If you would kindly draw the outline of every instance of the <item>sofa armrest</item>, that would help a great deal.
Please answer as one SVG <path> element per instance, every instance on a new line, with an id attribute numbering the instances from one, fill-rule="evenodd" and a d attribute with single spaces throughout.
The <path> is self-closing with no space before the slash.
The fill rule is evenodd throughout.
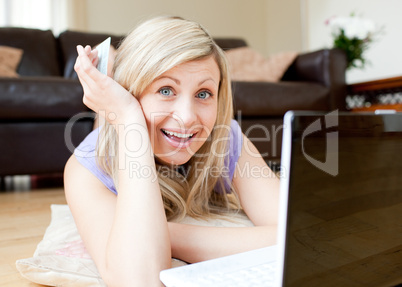
<path id="1" fill-rule="evenodd" d="M 300 54 L 285 73 L 282 79 L 284 81 L 299 81 L 319 83 L 330 89 L 328 107 L 331 109 L 335 109 L 346 110 L 346 104 L 345 100 L 347 93 L 347 88 L 345 74 L 346 73 L 347 61 L 345 53 L 341 50 L 337 49 L 323 49 L 317 51 Z"/>
<path id="2" fill-rule="evenodd" d="M 20 78 L 0 78 L 0 120 L 4 120 L 17 119 L 15 120 L 34 119 L 38 120 L 45 119 L 54 119 L 65 120 L 80 112 L 90 110 L 82 103 L 83 92 L 82 87 L 78 80 L 71 80 L 60 77 L 22 77 Z"/>

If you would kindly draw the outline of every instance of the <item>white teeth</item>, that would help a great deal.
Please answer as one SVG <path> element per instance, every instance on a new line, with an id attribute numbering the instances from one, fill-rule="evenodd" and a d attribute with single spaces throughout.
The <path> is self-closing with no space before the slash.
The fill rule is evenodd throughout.
<path id="1" fill-rule="evenodd" d="M 188 134 L 184 134 L 173 132 L 168 131 L 163 129 L 163 130 L 166 134 L 181 138 L 188 138 L 194 135 L 192 134 L 194 133 Z"/>

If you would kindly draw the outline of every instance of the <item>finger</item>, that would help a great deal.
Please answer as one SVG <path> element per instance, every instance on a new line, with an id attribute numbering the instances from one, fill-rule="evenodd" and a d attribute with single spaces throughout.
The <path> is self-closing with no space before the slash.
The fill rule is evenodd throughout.
<path id="1" fill-rule="evenodd" d="M 88 85 L 92 85 L 94 82 L 94 80 L 89 76 L 88 75 L 86 70 L 85 72 L 85 67 L 83 67 L 83 60 L 81 57 L 77 57 L 76 62 L 74 66 L 74 70 L 76 71 L 79 80 L 83 86 L 84 89 L 88 87 Z M 85 84 L 86 86 L 85 88 L 84 86 Z"/>
<path id="2" fill-rule="evenodd" d="M 89 56 L 91 59 L 94 58 L 98 57 L 98 51 L 99 50 L 96 49 L 92 50 Z"/>
<path id="3" fill-rule="evenodd" d="M 83 53 L 87 54 L 90 60 L 95 67 L 97 66 L 98 62 L 98 50 L 95 49 L 91 51 L 90 51 L 89 55 L 87 52 L 88 46 L 84 48 L 80 45 L 77 46 L 77 51 L 80 56 L 80 52 L 83 48 L 84 52 Z"/>
<path id="4" fill-rule="evenodd" d="M 98 49 L 96 48 L 91 51 L 91 55 L 95 55 L 98 56 Z"/>
<path id="5" fill-rule="evenodd" d="M 99 58 L 97 57 L 93 59 L 92 63 L 94 67 L 97 67 L 99 62 Z"/>
<path id="6" fill-rule="evenodd" d="M 91 60 L 93 65 L 94 65 L 96 68 L 99 61 L 98 54 L 98 49 L 97 51 L 96 49 L 92 51 L 89 57 L 90 57 Z"/>
<path id="7" fill-rule="evenodd" d="M 77 59 L 75 68 L 77 73 L 80 78 L 86 82 L 89 86 L 95 82 L 100 81 L 102 81 L 102 77 L 104 75 L 98 71 L 93 65 L 92 62 L 88 56 L 85 52 L 84 48 L 81 46 L 77 46 L 78 57 Z"/>
<path id="8" fill-rule="evenodd" d="M 86 45 L 84 49 L 85 52 L 88 56 L 90 54 L 92 50 L 91 46 L 87 45 Z"/>
<path id="9" fill-rule="evenodd" d="M 92 72 L 92 73 L 97 69 L 93 69 L 92 61 L 95 54 L 97 53 L 91 54 L 92 53 L 87 54 L 85 48 L 84 50 L 81 45 L 77 47 L 79 63 L 81 68 L 88 73 Z"/>
<path id="10" fill-rule="evenodd" d="M 78 77 L 79 80 L 83 89 L 83 103 L 89 108 L 95 111 L 96 109 L 91 99 L 92 89 L 90 88 L 97 84 L 91 79 L 91 78 L 87 76 L 85 72 L 83 72 L 79 66 L 79 59 L 77 59 L 76 64 L 74 67 L 77 73 Z"/>

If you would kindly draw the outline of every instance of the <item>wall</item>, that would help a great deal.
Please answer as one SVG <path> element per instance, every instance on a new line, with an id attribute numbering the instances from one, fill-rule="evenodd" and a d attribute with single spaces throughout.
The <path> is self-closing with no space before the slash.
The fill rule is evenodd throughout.
<path id="1" fill-rule="evenodd" d="M 68 29 L 73 30 L 87 31 L 87 25 L 88 27 L 87 20 L 88 14 L 86 1 L 78 0 L 65 0 L 63 1 L 68 1 L 67 6 L 67 18 L 68 24 L 67 22 Z"/>
<path id="2" fill-rule="evenodd" d="M 135 0 L 117 0 L 113 1 L 101 0 L 71 0 L 69 28 L 78 30 L 122 34 L 129 32 L 137 23 L 150 17 L 164 14 L 177 15 L 200 22 L 216 37 L 238 37 L 246 39 L 250 46 L 265 56 L 284 51 L 302 51 L 302 35 L 300 7 L 300 0 L 252 0 L 248 1 L 240 0 L 206 0 L 202 1 L 188 0 L 150 0 L 146 2 Z"/>
<path id="3" fill-rule="evenodd" d="M 298 52 L 302 51 L 302 34 L 303 30 L 301 25 L 302 23 L 301 4 L 299 0 L 267 0 L 265 21 L 267 29 L 266 38 L 267 55 L 285 51 L 294 51 Z"/>
<path id="4" fill-rule="evenodd" d="M 306 43 L 304 50 L 312 50 L 331 46 L 332 41 L 329 29 L 323 22 L 332 16 L 348 16 L 353 12 L 363 17 L 371 19 L 376 22 L 379 26 L 384 26 L 385 31 L 366 53 L 366 57 L 371 63 L 368 67 L 363 70 L 355 69 L 347 72 L 347 82 L 352 83 L 379 79 L 402 75 L 402 59 L 401 55 L 402 47 L 402 39 L 401 35 L 402 21 L 400 14 L 402 10 L 402 1 L 398 0 L 302 0 L 304 4 L 303 16 L 305 20 L 305 29 L 303 42 Z"/>
<path id="5" fill-rule="evenodd" d="M 180 0 L 149 0 L 145 1 L 133 0 L 116 0 L 112 1 L 104 0 L 87 0 L 86 15 L 86 26 L 80 28 L 83 30 L 98 32 L 107 32 L 119 34 L 123 34 L 128 32 L 139 22 L 152 16 L 163 15 L 175 15 L 197 21 L 207 28 L 214 37 L 236 37 L 245 38 L 249 45 L 265 55 L 267 50 L 266 35 L 266 0 L 253 0 L 249 1 L 239 0 L 208 0 L 200 1 L 190 0 L 186 1 Z"/>

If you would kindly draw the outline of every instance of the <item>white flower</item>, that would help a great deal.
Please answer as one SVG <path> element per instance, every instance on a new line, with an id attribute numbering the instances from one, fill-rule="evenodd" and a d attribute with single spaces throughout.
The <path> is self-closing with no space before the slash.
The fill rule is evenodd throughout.
<path id="1" fill-rule="evenodd" d="M 344 32 L 346 37 L 350 39 L 356 38 L 362 40 L 368 38 L 371 34 L 375 32 L 376 28 L 374 22 L 370 20 L 358 17 L 337 17 L 329 20 L 328 22 L 334 35 L 339 35 L 342 29 Z"/>
<path id="2" fill-rule="evenodd" d="M 373 21 L 352 15 L 349 17 L 333 17 L 327 20 L 326 23 L 330 27 L 333 38 L 333 47 L 341 49 L 345 52 L 347 60 L 347 69 L 354 68 L 364 68 L 367 62 L 364 56 L 364 52 L 368 49 L 370 44 L 374 39 L 379 30 Z"/>

